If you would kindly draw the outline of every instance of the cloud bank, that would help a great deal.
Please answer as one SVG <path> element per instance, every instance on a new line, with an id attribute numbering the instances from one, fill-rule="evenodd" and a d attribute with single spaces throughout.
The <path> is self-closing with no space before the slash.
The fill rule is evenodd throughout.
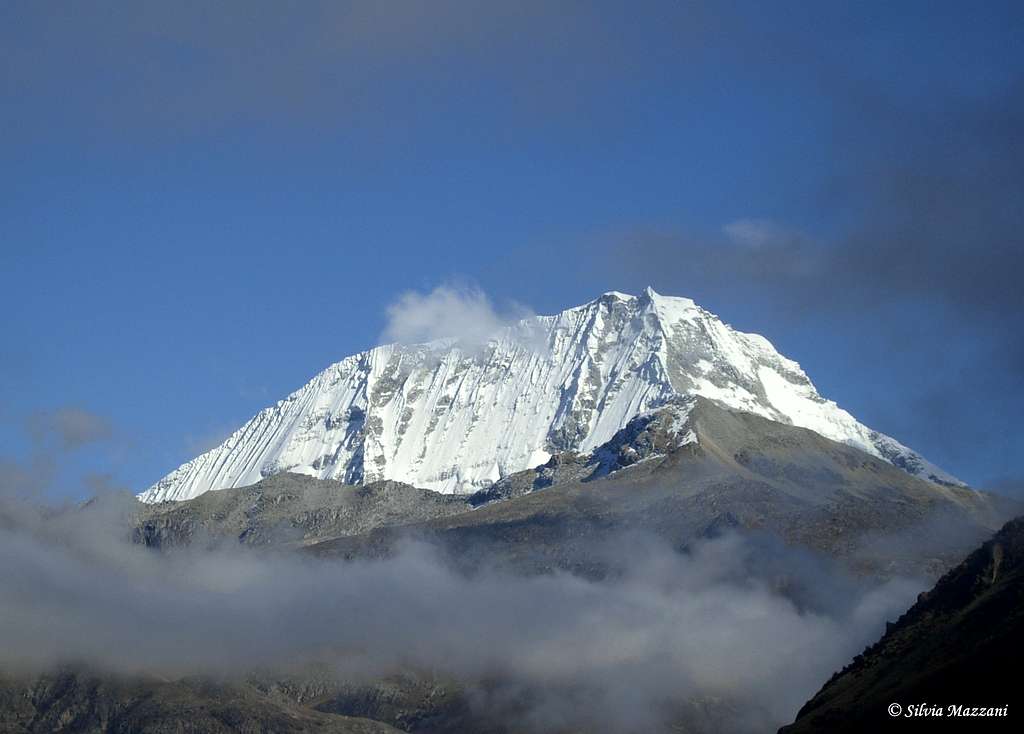
<path id="1" fill-rule="evenodd" d="M 32 671 L 71 661 L 123 672 L 145 672 L 168 676 L 198 673 L 235 673 L 308 661 L 331 665 L 344 675 L 382 674 L 404 668 L 436 671 L 468 682 L 499 681 L 477 704 L 490 711 L 500 708 L 500 697 L 526 691 L 529 704 L 514 713 L 529 730 L 550 731 L 571 726 L 606 731 L 659 731 L 692 712 L 693 701 L 718 701 L 717 725 L 731 731 L 768 731 L 787 721 L 829 675 L 880 633 L 884 620 L 894 618 L 911 602 L 921 585 L 904 579 L 868 586 L 792 550 L 733 535 L 703 541 L 682 554 L 644 535 L 601 539 L 603 551 L 615 559 L 617 572 L 600 582 L 563 573 L 525 578 L 496 571 L 457 573 L 437 547 L 412 544 L 388 560 L 345 562 L 233 549 L 212 552 L 184 549 L 166 555 L 129 543 L 126 520 L 134 505 L 126 498 L 111 494 L 75 511 L 40 511 L 24 503 L 5 502 L 0 509 L 0 639 L 3 668 Z"/>

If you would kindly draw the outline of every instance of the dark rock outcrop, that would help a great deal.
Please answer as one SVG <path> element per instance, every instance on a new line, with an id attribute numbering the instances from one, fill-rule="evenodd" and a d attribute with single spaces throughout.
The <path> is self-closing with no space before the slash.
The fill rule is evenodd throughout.
<path id="1" fill-rule="evenodd" d="M 1020 653 L 1024 648 L 1024 518 L 1016 518 L 940 579 L 931 591 L 922 593 L 911 609 L 888 627 L 885 635 L 838 673 L 801 709 L 794 723 L 780 730 L 789 734 L 808 732 L 858 732 L 882 729 L 898 730 L 924 721 L 934 727 L 939 723 L 951 724 L 964 731 L 1010 728 L 1018 718 Z M 950 705 L 995 710 L 1009 706 L 1008 715 L 966 719 L 951 716 Z M 910 707 L 924 704 L 933 711 L 928 717 L 907 716 Z M 902 708 L 894 717 L 888 707 L 894 703 Z"/>

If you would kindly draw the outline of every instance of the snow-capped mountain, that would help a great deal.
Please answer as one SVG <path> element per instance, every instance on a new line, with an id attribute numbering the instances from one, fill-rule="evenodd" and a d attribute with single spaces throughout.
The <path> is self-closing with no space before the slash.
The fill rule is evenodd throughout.
<path id="1" fill-rule="evenodd" d="M 697 394 L 729 407 L 809 429 L 884 459 L 914 475 L 944 483 L 963 484 L 894 439 L 867 428 L 834 403 L 821 397 L 797 363 L 783 356 L 762 336 L 738 332 L 687 298 L 661 296 L 649 288 L 638 297 L 612 291 L 591 302 L 552 316 L 531 317 L 508 327 L 481 347 L 445 340 L 410 346 L 389 344 L 350 356 L 324 370 L 298 391 L 256 415 L 218 447 L 182 465 L 139 496 L 145 502 L 189 499 L 210 490 L 249 485 L 269 475 L 286 471 L 359 483 L 387 478 L 446 493 L 469 493 L 509 474 L 545 463 L 557 451 L 592 452 L 635 417 L 681 396 Z"/>

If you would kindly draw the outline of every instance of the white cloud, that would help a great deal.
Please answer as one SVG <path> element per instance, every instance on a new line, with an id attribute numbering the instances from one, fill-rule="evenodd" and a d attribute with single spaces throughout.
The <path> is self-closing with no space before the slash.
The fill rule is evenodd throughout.
<path id="1" fill-rule="evenodd" d="M 381 336 L 382 342 L 419 343 L 445 338 L 453 338 L 464 344 L 473 345 L 482 344 L 506 327 L 532 313 L 516 303 L 502 312 L 496 310 L 490 299 L 478 287 L 447 285 L 437 287 L 427 294 L 408 290 L 387 308 L 387 324 Z"/>
<path id="2" fill-rule="evenodd" d="M 105 670 L 168 676 L 246 671 L 319 662 L 345 676 L 425 669 L 466 681 L 493 680 L 493 694 L 473 687 L 483 711 L 497 712 L 513 691 L 529 705 L 504 712 L 516 730 L 665 731 L 693 701 L 720 701 L 718 731 L 771 731 L 789 720 L 828 675 L 880 634 L 884 621 L 896 617 L 923 587 L 919 582 L 899 578 L 882 584 L 847 577 L 830 564 L 765 538 L 730 535 L 695 542 L 684 555 L 651 535 L 607 535 L 600 539 L 601 552 L 614 560 L 614 572 L 601 581 L 564 573 L 521 576 L 493 569 L 465 575 L 447 563 L 452 549 L 420 543 L 400 544 L 393 555 L 374 561 L 333 562 L 230 546 L 205 550 L 196 545 L 161 554 L 129 542 L 125 528 L 136 508 L 131 496 L 108 495 L 84 507 L 57 512 L 15 502 L 0 503 L 0 514 L 12 519 L 12 531 L 0 534 L 0 639 L 7 669 L 41 671 L 71 659 Z"/>

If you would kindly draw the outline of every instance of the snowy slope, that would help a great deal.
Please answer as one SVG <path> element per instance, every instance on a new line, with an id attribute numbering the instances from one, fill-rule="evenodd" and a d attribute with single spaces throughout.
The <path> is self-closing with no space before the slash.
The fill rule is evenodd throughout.
<path id="1" fill-rule="evenodd" d="M 895 440 L 866 428 L 833 402 L 822 399 L 797 363 L 780 355 L 764 337 L 736 331 L 688 299 L 662 296 L 649 289 L 637 297 L 614 292 L 556 315 L 528 318 L 496 335 L 486 346 L 473 348 L 447 340 L 412 346 L 384 345 L 347 358 L 327 368 L 299 390 L 255 416 L 218 447 L 186 463 L 139 496 L 146 502 L 189 499 L 209 490 L 247 485 L 273 473 L 288 471 L 356 483 L 388 478 L 447 493 L 469 493 L 513 472 L 536 466 L 558 451 L 588 452 L 606 442 L 633 417 L 680 395 L 699 394 L 729 407 L 813 430 L 829 438 L 851 444 L 924 478 L 960 483 Z"/>

